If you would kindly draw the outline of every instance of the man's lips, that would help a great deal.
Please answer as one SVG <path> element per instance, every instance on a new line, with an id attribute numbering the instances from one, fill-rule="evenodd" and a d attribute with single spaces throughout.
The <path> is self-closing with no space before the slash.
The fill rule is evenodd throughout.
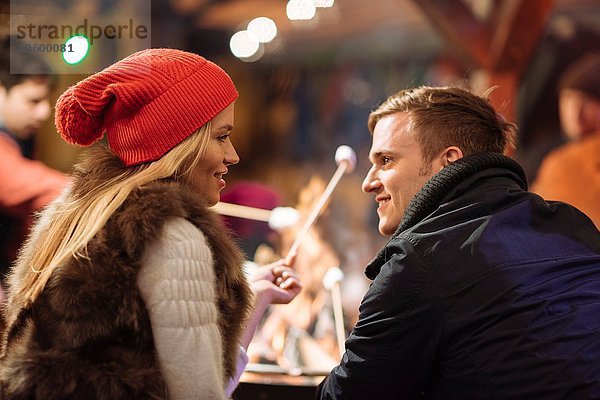
<path id="1" fill-rule="evenodd" d="M 380 206 L 385 204 L 392 199 L 388 196 L 377 196 L 375 199 L 375 200 Z"/>
<path id="2" fill-rule="evenodd" d="M 379 197 L 379 195 L 376 199 L 376 200 L 378 204 L 377 212 L 380 213 L 385 207 L 389 202 L 391 199 L 390 197 L 384 196 Z"/>

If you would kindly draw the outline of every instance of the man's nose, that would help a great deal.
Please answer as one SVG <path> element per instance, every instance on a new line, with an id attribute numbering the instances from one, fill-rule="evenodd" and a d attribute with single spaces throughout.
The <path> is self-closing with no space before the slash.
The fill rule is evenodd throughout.
<path id="1" fill-rule="evenodd" d="M 363 192 L 367 193 L 371 193 L 372 192 L 377 191 L 381 184 L 380 180 L 378 179 L 374 170 L 374 168 L 371 168 L 367 174 L 364 180 L 363 179 L 362 188 Z"/>

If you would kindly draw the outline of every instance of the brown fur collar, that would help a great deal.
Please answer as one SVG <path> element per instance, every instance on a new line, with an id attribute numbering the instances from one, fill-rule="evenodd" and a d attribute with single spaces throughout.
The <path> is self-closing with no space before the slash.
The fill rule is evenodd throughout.
<path id="1" fill-rule="evenodd" d="M 136 283 L 137 274 L 146 245 L 158 236 L 166 220 L 176 216 L 185 218 L 202 230 L 213 252 L 216 280 L 216 290 L 220 312 L 219 322 L 223 343 L 224 381 L 235 373 L 237 351 L 243 323 L 250 306 L 251 293 L 241 268 L 243 257 L 217 216 L 199 203 L 196 194 L 175 182 L 157 182 L 132 193 L 88 245 L 89 259 L 75 259 L 55 271 L 43 292 L 29 309 L 20 308 L 18 299 L 11 299 L 4 312 L 10 325 L 3 335 L 3 356 L 0 360 L 0 384 L 4 398 L 16 399 L 27 398 L 162 399 L 166 393 L 162 376 L 156 363 L 149 319 Z M 20 256 L 25 257 L 44 243 L 36 243 L 34 236 Z M 28 273 L 28 262 L 19 262 L 12 278 Z M 77 178 L 73 190 L 78 189 Z"/>

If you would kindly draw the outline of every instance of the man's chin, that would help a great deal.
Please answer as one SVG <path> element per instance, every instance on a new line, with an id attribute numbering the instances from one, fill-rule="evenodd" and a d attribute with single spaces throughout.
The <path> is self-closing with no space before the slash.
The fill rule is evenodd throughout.
<path id="1" fill-rule="evenodd" d="M 386 236 L 390 236 L 394 234 L 398 228 L 400 224 L 400 219 L 396 219 L 395 216 L 392 216 L 392 219 L 382 216 L 379 221 L 378 229 L 381 235 Z"/>
<path id="2" fill-rule="evenodd" d="M 390 230 L 387 226 L 383 225 L 380 225 L 378 228 L 379 231 L 382 236 L 391 236 L 394 232 L 396 230 Z"/>

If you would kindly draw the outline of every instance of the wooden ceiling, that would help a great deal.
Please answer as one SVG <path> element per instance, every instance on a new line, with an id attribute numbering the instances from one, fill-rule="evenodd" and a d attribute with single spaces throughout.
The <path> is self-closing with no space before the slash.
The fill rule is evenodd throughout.
<path id="1" fill-rule="evenodd" d="M 412 56 L 420 51 L 444 50 L 453 55 L 466 68 L 484 71 L 484 85 L 501 87 L 492 94 L 492 102 L 506 106 L 508 116 L 512 117 L 518 82 L 534 50 L 547 29 L 549 20 L 554 13 L 578 11 L 595 24 L 600 24 L 600 0 L 336 0 L 332 8 L 318 10 L 315 19 L 308 21 L 288 21 L 285 12 L 286 0 L 166 0 L 174 11 L 193 20 L 197 29 L 214 29 L 234 32 L 245 28 L 250 20 L 261 15 L 274 20 L 278 28 L 278 38 L 266 47 L 265 55 L 279 54 L 282 58 L 293 59 L 294 55 L 302 57 L 319 52 L 338 51 L 343 48 L 367 58 L 381 50 L 390 54 Z"/>
<path id="2" fill-rule="evenodd" d="M 326 9 L 318 9 L 316 17 L 310 21 L 288 21 L 285 12 L 286 0 L 168 0 L 176 13 L 194 16 L 196 27 L 203 29 L 241 30 L 252 19 L 259 16 L 269 17 L 276 22 L 279 31 L 278 38 L 271 51 L 277 51 L 277 46 L 290 52 L 329 46 L 384 46 L 388 44 L 395 46 L 395 50 L 418 51 L 424 47 L 435 45 L 449 46 L 470 64 L 492 67 L 523 58 L 535 43 L 551 12 L 571 9 L 600 8 L 599 0 L 336 0 L 333 7 Z"/>
<path id="3" fill-rule="evenodd" d="M 343 41 L 358 37 L 375 30 L 385 30 L 420 31 L 429 29 L 426 19 L 410 0 L 337 0 L 332 8 L 322 8 L 318 10 L 315 18 L 310 21 L 289 21 L 285 12 L 286 0 L 230 0 L 207 7 L 197 20 L 198 26 L 202 27 L 238 29 L 244 28 L 246 23 L 256 16 L 265 16 L 273 19 L 278 27 L 280 37 L 287 42 L 298 44 L 305 41 L 318 40 L 330 43 Z"/>

